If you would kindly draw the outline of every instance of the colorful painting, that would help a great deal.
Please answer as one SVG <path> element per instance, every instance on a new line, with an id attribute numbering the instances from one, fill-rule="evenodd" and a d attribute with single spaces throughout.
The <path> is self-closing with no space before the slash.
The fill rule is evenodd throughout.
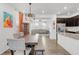
<path id="1" fill-rule="evenodd" d="M 4 21 L 3 26 L 5 28 L 12 28 L 13 26 L 13 24 L 12 15 L 6 12 L 4 12 L 3 17 L 4 15 L 3 23 Z"/>

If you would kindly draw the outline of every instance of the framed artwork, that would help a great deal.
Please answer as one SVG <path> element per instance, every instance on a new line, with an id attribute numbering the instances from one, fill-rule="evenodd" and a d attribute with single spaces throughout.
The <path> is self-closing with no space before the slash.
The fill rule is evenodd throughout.
<path id="1" fill-rule="evenodd" d="M 3 20 L 3 27 L 6 28 L 12 28 L 13 26 L 13 22 L 12 15 L 10 13 L 6 12 L 4 12 L 3 15 L 4 19 Z"/>

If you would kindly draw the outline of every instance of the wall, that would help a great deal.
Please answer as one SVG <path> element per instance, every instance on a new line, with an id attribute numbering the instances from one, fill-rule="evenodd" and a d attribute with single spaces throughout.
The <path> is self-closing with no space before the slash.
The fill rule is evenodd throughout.
<path id="1" fill-rule="evenodd" d="M 8 48 L 6 45 L 7 41 L 6 40 L 7 38 L 11 38 L 14 32 L 17 32 L 17 28 L 19 27 L 15 26 L 18 24 L 16 24 L 16 20 L 18 20 L 18 13 L 11 7 L 7 4 L 0 4 L 0 54 L 7 50 Z M 3 13 L 4 11 L 9 13 L 13 15 L 13 28 L 3 28 Z"/>
<path id="2" fill-rule="evenodd" d="M 56 15 L 52 15 L 52 17 L 50 23 L 50 39 L 56 39 Z"/>

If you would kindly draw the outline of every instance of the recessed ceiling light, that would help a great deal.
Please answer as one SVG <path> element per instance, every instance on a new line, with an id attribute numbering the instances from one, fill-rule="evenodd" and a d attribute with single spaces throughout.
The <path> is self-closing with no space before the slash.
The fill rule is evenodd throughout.
<path id="1" fill-rule="evenodd" d="M 34 24 L 37 26 L 40 24 L 36 23 Z"/>
<path id="2" fill-rule="evenodd" d="M 59 14 L 60 14 L 60 12 L 56 13 Z"/>
<path id="3" fill-rule="evenodd" d="M 77 10 L 79 11 L 79 7 Z"/>
<path id="4" fill-rule="evenodd" d="M 35 20 L 38 21 L 39 23 L 39 20 Z"/>
<path id="5" fill-rule="evenodd" d="M 46 23 L 42 23 L 43 26 L 46 26 Z"/>
<path id="6" fill-rule="evenodd" d="M 68 12 L 67 15 L 70 15 L 70 12 Z"/>
<path id="7" fill-rule="evenodd" d="M 36 19 L 38 20 L 34 20 L 37 22 L 39 22 L 39 19 Z"/>
<path id="8" fill-rule="evenodd" d="M 64 7 L 64 10 L 67 10 L 67 7 Z"/>
<path id="9" fill-rule="evenodd" d="M 44 12 L 46 11 L 42 10 L 42 14 L 46 13 Z"/>

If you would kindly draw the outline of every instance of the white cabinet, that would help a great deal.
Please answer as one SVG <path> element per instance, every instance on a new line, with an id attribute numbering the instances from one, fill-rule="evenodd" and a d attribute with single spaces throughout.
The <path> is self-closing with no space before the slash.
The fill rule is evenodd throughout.
<path id="1" fill-rule="evenodd" d="M 58 41 L 59 45 L 60 45 L 71 54 L 74 55 L 79 55 L 79 40 L 77 39 L 76 39 L 69 37 L 66 36 L 61 34 L 58 34 Z"/>

